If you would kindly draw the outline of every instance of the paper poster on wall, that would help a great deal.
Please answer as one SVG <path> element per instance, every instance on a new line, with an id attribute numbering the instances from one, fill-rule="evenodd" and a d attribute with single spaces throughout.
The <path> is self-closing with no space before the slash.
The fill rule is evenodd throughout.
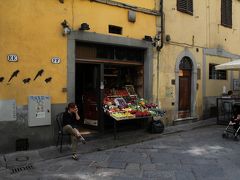
<path id="1" fill-rule="evenodd" d="M 234 79 L 233 82 L 233 90 L 235 91 L 239 91 L 240 89 L 240 80 L 238 79 Z"/>
<path id="2" fill-rule="evenodd" d="M 16 119 L 16 101 L 14 100 L 0 100 L 0 121 L 16 121 L 17 117 Z"/>
<path id="3" fill-rule="evenodd" d="M 167 86 L 166 88 L 165 86 L 165 96 L 169 98 L 173 98 L 174 96 L 174 88 L 172 87 Z"/>
<path id="4" fill-rule="evenodd" d="M 28 125 L 31 126 L 37 126 L 50 125 L 51 123 L 51 103 L 50 99 L 52 99 L 48 96 L 44 96 L 42 95 L 40 96 L 29 96 L 28 113 Z"/>

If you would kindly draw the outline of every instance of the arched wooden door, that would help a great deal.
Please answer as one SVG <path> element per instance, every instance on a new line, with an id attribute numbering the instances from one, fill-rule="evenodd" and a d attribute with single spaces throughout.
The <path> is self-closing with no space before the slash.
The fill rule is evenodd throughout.
<path id="1" fill-rule="evenodd" d="M 182 118 L 188 117 L 190 116 L 191 108 L 191 95 L 192 95 L 191 91 L 192 73 L 192 60 L 188 57 L 184 57 L 181 61 L 179 67 L 180 71 L 179 76 L 179 107 L 179 117 Z"/>

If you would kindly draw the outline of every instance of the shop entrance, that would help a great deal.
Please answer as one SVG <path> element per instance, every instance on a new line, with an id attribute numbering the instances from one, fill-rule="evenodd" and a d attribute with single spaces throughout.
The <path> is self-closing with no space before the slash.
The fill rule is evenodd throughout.
<path id="1" fill-rule="evenodd" d="M 84 127 L 88 127 L 93 129 L 97 129 L 99 125 L 100 112 L 99 110 L 101 105 L 100 104 L 101 91 L 100 90 L 100 65 L 98 64 L 91 64 L 77 63 L 76 66 L 76 82 L 75 84 L 76 90 L 75 92 L 76 102 L 79 106 L 80 113 L 81 119 L 81 123 Z"/>
<path id="2" fill-rule="evenodd" d="M 179 112 L 178 114 L 179 118 L 183 118 L 190 117 L 191 115 L 191 86 L 192 76 L 191 78 L 192 70 L 192 62 L 190 58 L 186 57 L 185 57 L 181 60 L 179 68 L 180 69 L 179 82 Z"/>
<path id="3" fill-rule="evenodd" d="M 113 124 L 111 122 L 111 118 L 104 113 L 103 105 L 106 99 L 111 98 L 126 98 L 130 96 L 126 90 L 127 87 L 133 87 L 136 94 L 140 97 L 144 97 L 144 50 L 139 48 L 108 45 L 94 44 L 83 42 L 76 42 L 76 64 L 75 101 L 79 106 L 82 126 L 86 129 L 94 129 L 102 131 L 113 128 Z"/>
<path id="4" fill-rule="evenodd" d="M 113 98 L 122 97 L 124 98 L 130 96 L 126 90 L 126 86 L 133 86 L 136 94 L 140 97 L 144 97 L 143 86 L 143 65 L 126 65 L 120 64 L 102 63 L 98 64 L 80 63 L 76 63 L 76 85 L 75 83 L 76 90 L 75 95 L 76 99 L 76 103 L 79 105 L 79 109 L 81 118 L 81 123 L 82 127 L 89 129 L 94 129 L 98 130 L 107 129 L 113 125 L 107 118 L 102 111 L 104 99 L 109 98 Z"/>

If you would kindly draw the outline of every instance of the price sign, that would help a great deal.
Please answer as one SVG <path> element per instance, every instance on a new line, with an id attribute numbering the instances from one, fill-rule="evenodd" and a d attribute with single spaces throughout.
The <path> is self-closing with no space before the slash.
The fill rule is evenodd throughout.
<path id="1" fill-rule="evenodd" d="M 55 64 L 59 64 L 61 61 L 62 60 L 58 57 L 53 57 L 51 60 L 52 63 Z"/>
<path id="2" fill-rule="evenodd" d="M 15 54 L 11 54 L 7 55 L 7 60 L 10 62 L 17 62 L 18 60 L 18 56 Z"/>

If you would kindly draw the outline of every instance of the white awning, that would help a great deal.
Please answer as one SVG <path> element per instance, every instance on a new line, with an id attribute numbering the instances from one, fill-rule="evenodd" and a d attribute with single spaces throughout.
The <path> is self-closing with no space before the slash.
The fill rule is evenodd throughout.
<path id="1" fill-rule="evenodd" d="M 215 66 L 215 69 L 218 70 L 240 70 L 240 59 L 235 59 L 237 60 L 234 60 L 230 62 L 225 63 Z"/>

